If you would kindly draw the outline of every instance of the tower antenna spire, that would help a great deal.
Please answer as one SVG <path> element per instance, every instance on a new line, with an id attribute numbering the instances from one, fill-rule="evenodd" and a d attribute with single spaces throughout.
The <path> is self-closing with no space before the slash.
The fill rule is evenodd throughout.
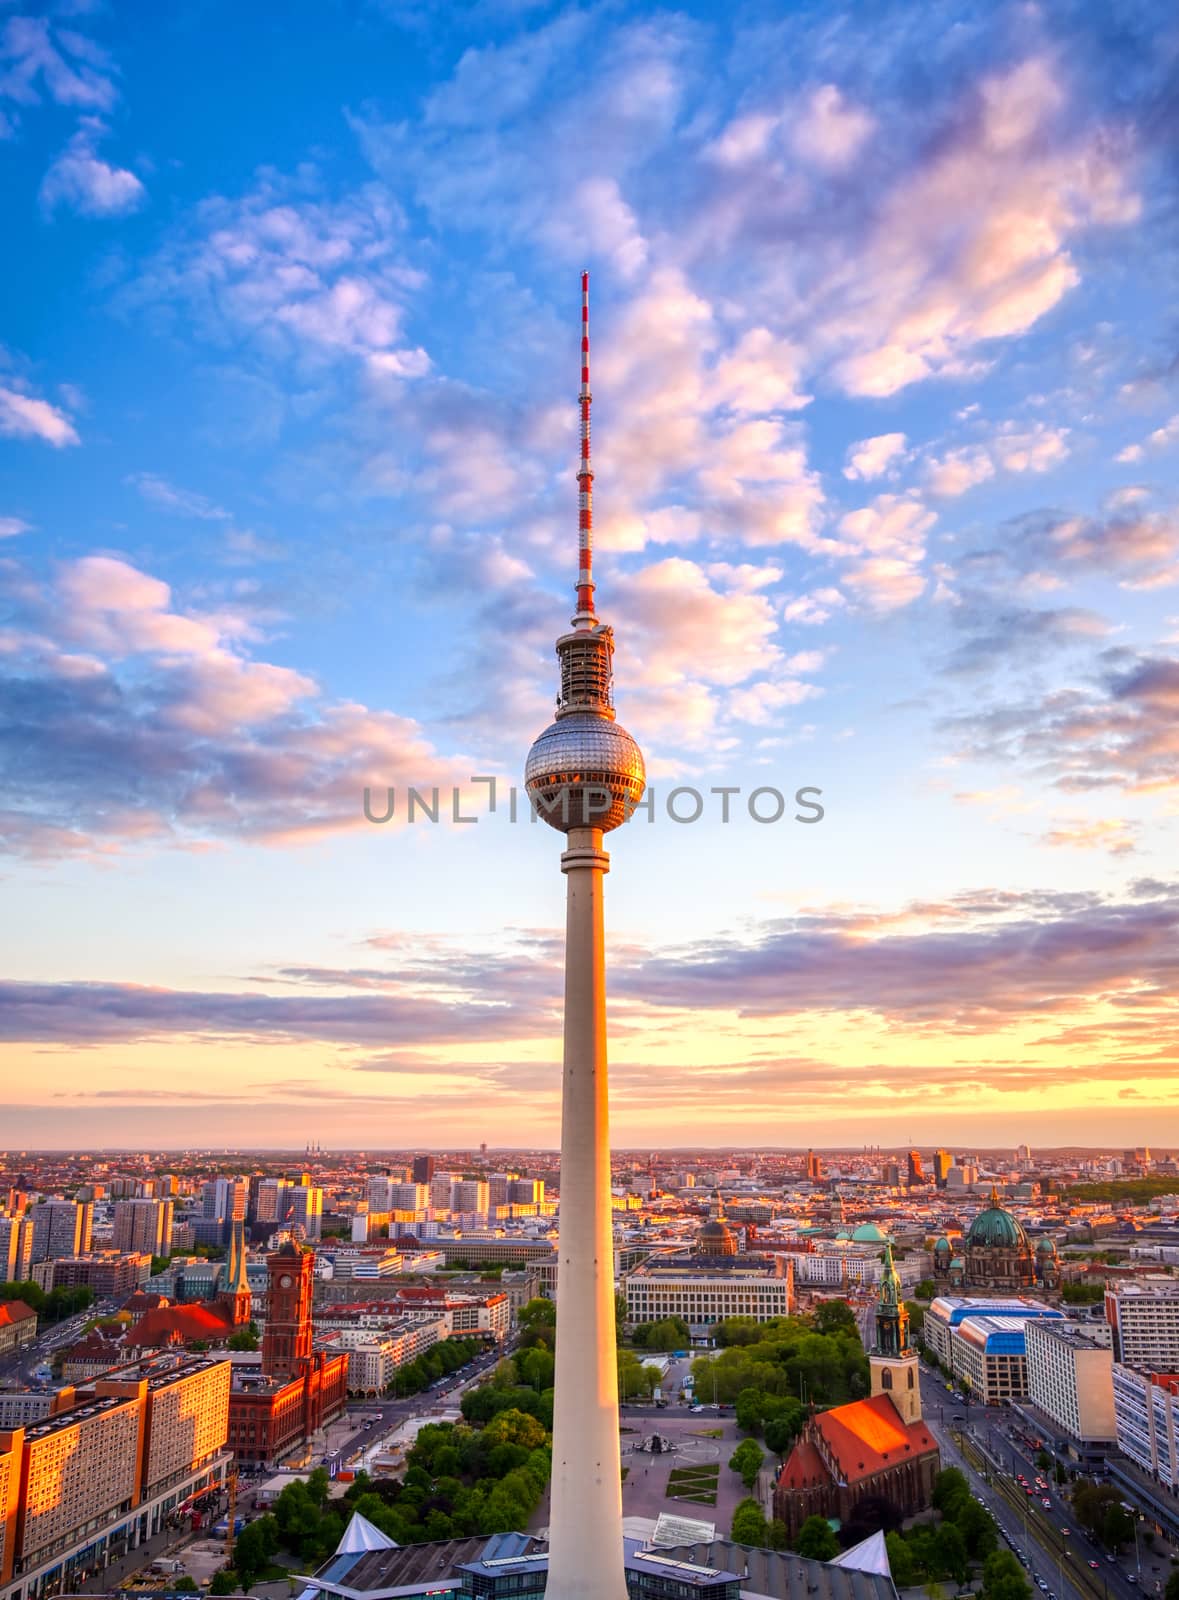
<path id="1" fill-rule="evenodd" d="M 591 396 L 589 376 L 590 356 L 589 327 L 589 272 L 583 271 L 581 277 L 582 299 L 581 378 L 579 399 L 580 417 L 580 461 L 577 475 L 579 488 L 578 503 L 578 540 L 577 613 L 573 621 L 578 628 L 591 626 L 595 623 L 592 571 L 592 492 L 593 474 L 590 462 L 590 422 Z"/>

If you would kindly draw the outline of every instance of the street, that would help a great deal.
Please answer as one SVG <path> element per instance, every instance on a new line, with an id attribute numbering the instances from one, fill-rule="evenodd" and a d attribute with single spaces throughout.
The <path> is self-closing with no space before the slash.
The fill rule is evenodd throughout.
<path id="1" fill-rule="evenodd" d="M 945 1379 L 923 1367 L 921 1377 L 924 1417 L 942 1447 L 943 1464 L 959 1466 L 967 1475 L 971 1487 L 1012 1540 L 1016 1554 L 1023 1557 L 1032 1579 L 1063 1600 L 1095 1600 L 1130 1600 L 1159 1593 L 1170 1570 L 1167 1558 L 1139 1543 L 1138 1553 L 1110 1562 L 1106 1550 L 1078 1527 L 1064 1490 L 1036 1466 L 1034 1455 L 1012 1433 L 1010 1414 L 997 1408 L 986 1408 L 958 1399 L 946 1389 Z M 1022 1472 L 1032 1484 L 1041 1476 L 1048 1487 L 1029 1496 L 1015 1479 Z M 955 1429 L 954 1416 L 967 1419 Z M 958 1445 L 968 1442 L 969 1458 Z M 1099 1563 L 1095 1571 L 1088 1563 Z"/>

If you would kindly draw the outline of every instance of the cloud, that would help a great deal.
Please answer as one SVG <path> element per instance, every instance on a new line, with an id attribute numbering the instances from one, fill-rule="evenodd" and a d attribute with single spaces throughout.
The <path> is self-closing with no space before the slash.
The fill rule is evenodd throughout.
<path id="1" fill-rule="evenodd" d="M 846 478 L 868 481 L 881 477 L 896 459 L 904 454 L 907 443 L 906 435 L 902 432 L 893 432 L 862 440 L 849 446 L 843 474 Z"/>
<path id="2" fill-rule="evenodd" d="M 1074 819 L 1059 821 L 1041 837 L 1041 842 L 1051 847 L 1105 852 L 1117 857 L 1133 853 L 1136 847 L 1136 826 L 1122 818 L 1099 819 Z"/>
<path id="3" fill-rule="evenodd" d="M 789 140 L 796 153 L 804 160 L 829 171 L 843 171 L 853 162 L 876 127 L 874 118 L 864 110 L 849 102 L 837 86 L 828 84 L 815 88 L 802 110 L 789 118 Z"/>
<path id="4" fill-rule="evenodd" d="M 1087 681 L 1064 683 L 1046 693 L 1022 698 L 996 697 L 991 703 L 942 720 L 941 729 L 952 737 L 960 758 L 1000 763 L 1010 771 L 1029 770 L 1050 785 L 1065 792 L 1084 793 L 1111 787 L 1139 795 L 1179 788 L 1179 661 L 1171 657 L 1111 649 L 1101 652 Z"/>
<path id="5" fill-rule="evenodd" d="M 1008 524 L 1005 557 L 1023 572 L 1043 571 L 1067 580 L 1093 571 L 1118 575 L 1127 586 L 1156 587 L 1179 580 L 1179 517 L 1171 513 L 1149 513 L 1135 503 L 1101 517 L 1087 517 L 1053 509 L 1030 512 Z"/>
<path id="6" fill-rule="evenodd" d="M 39 105 L 44 94 L 56 105 L 92 111 L 110 111 L 117 100 L 111 60 L 93 41 L 75 31 L 53 26 L 48 19 L 25 16 L 11 16 L 0 31 L 0 96 L 25 107 Z"/>
<path id="7" fill-rule="evenodd" d="M 927 582 L 919 567 L 925 553 L 925 535 L 937 519 L 916 496 L 878 495 L 871 505 L 846 513 L 839 522 L 840 541 L 833 546 L 833 553 L 856 559 L 857 564 L 844 574 L 842 582 L 873 610 L 884 612 L 907 606 L 923 592 Z"/>
<path id="8" fill-rule="evenodd" d="M 79 436 L 65 412 L 46 401 L 8 387 L 0 386 L 0 434 L 11 437 L 39 439 L 57 448 L 80 443 Z"/>
<path id="9" fill-rule="evenodd" d="M 926 157 L 884 193 L 857 263 L 858 294 L 836 297 L 821 332 L 827 340 L 854 346 L 835 368 L 842 385 L 853 395 L 884 398 L 924 378 L 962 372 L 976 346 L 1025 333 L 1081 281 L 1069 244 L 1085 228 L 1123 226 L 1138 219 L 1141 204 L 1129 185 L 1128 162 L 1107 130 L 1091 122 L 1082 134 L 1069 134 L 1064 116 L 1067 99 L 1059 69 L 1044 55 L 985 77 L 945 122 L 940 140 L 931 141 Z"/>
<path id="10" fill-rule="evenodd" d="M 374 183 L 335 203 L 321 197 L 319 177 L 310 167 L 289 179 L 265 170 L 253 191 L 237 199 L 214 196 L 200 203 L 171 233 L 162 248 L 121 296 L 120 305 L 129 314 L 145 306 L 192 311 L 207 336 L 229 344 L 247 335 L 276 357 L 381 359 L 383 375 L 413 376 L 429 368 L 425 351 L 400 347 L 406 302 L 423 283 L 422 273 L 408 260 L 403 216 L 386 189 Z"/>
<path id="11" fill-rule="evenodd" d="M 0 538 L 14 537 L 32 530 L 32 525 L 20 518 L 13 516 L 0 516 Z"/>
<path id="12" fill-rule="evenodd" d="M 47 170 L 39 189 L 39 200 L 43 214 L 50 218 L 63 206 L 82 216 L 97 218 L 125 215 L 138 210 L 146 201 L 147 193 L 139 178 L 131 171 L 111 166 L 96 153 L 96 142 L 106 134 L 105 127 L 92 119 L 85 119 L 82 126 Z"/>
<path id="13" fill-rule="evenodd" d="M 179 488 L 155 474 L 140 472 L 128 476 L 124 481 L 136 488 L 145 501 L 177 515 L 203 520 L 224 522 L 232 520 L 232 514 L 200 494 Z"/>
<path id="14" fill-rule="evenodd" d="M 12 853 L 46 856 L 114 851 L 131 844 L 172 843 L 190 847 L 227 839 L 295 843 L 362 826 L 362 790 L 397 785 L 466 785 L 467 768 L 437 753 L 413 719 L 353 702 L 330 700 L 305 673 L 256 658 L 259 623 L 243 610 L 196 611 L 178 607 L 167 584 L 117 557 L 93 556 L 62 564 L 52 584 L 40 584 L 10 565 L 3 575 L 16 620 L 0 637 L 0 745 L 28 751 L 20 765 L 0 772 L 0 838 Z"/>
<path id="15" fill-rule="evenodd" d="M 941 498 L 955 497 L 994 476 L 995 469 L 991 456 L 983 447 L 952 449 L 944 457 L 931 459 L 927 465 L 926 485 L 930 493 Z"/>

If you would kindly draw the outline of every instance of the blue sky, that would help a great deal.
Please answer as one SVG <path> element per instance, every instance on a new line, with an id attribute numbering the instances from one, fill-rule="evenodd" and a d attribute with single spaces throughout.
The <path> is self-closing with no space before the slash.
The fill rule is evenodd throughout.
<path id="1" fill-rule="evenodd" d="M 1175 23 L 1165 6 L 566 6 L 529 3 L 137 6 L 0 6 L 0 140 L 7 249 L 0 253 L 0 876 L 8 926 L 0 988 L 0 1078 L 12 1142 L 188 1142 L 236 1125 L 263 1144 L 479 1141 L 555 1138 L 562 889 L 555 836 L 497 814 L 469 827 L 364 823 L 362 789 L 514 781 L 549 711 L 574 574 L 578 271 L 591 270 L 598 607 L 616 627 L 618 715 L 643 744 L 660 815 L 615 834 L 609 890 L 617 1139 L 815 1144 L 900 1138 L 1162 1141 L 1176 1124 L 1174 898 L 1179 529 L 1176 514 Z M 662 808 L 675 784 L 822 789 L 824 821 L 758 826 L 743 812 L 677 827 Z"/>

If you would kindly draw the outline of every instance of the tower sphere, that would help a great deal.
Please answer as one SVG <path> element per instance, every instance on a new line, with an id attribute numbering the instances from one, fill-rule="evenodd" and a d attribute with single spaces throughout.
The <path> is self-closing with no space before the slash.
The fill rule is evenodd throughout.
<path id="1" fill-rule="evenodd" d="M 597 711 L 573 711 L 561 716 L 539 735 L 529 753 L 525 767 L 525 789 L 542 819 L 562 833 L 587 826 L 610 832 L 622 823 L 641 799 L 646 784 L 643 756 L 634 738 L 611 718 Z"/>

